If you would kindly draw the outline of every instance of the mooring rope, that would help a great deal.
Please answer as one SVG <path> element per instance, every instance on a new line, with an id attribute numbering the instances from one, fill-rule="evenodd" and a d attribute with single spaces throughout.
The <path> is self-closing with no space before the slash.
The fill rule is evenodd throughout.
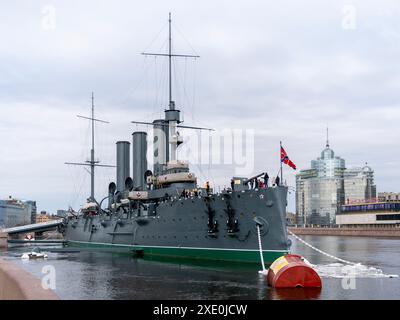
<path id="1" fill-rule="evenodd" d="M 262 271 L 258 271 L 261 273 L 266 273 L 267 271 L 265 267 L 263 255 L 262 249 L 261 236 L 260 227 L 257 223 L 257 228 L 258 240 L 260 255 L 262 267 Z"/>
<path id="2" fill-rule="evenodd" d="M 317 248 L 313 246 L 304 240 L 299 237 L 295 234 L 289 230 L 287 231 L 298 240 L 307 246 L 316 251 L 332 259 L 342 262 L 346 264 L 355 265 L 360 265 L 360 263 L 356 263 L 346 260 L 340 258 L 332 255 Z"/>

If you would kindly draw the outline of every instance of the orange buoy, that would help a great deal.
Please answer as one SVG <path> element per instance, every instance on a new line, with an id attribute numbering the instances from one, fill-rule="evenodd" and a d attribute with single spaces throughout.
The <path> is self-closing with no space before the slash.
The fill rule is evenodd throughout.
<path id="1" fill-rule="evenodd" d="M 293 254 L 289 254 L 276 259 L 270 267 L 268 272 L 267 279 L 269 285 L 276 288 L 292 288 L 301 287 L 306 288 L 308 287 L 321 288 L 322 286 L 321 280 L 317 272 L 309 265 L 304 262 L 304 258 L 298 255 Z"/>

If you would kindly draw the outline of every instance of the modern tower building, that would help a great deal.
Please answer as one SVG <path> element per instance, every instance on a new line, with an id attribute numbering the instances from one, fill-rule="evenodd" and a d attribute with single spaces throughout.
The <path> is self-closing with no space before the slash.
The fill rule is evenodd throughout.
<path id="1" fill-rule="evenodd" d="M 341 207 L 347 201 L 360 201 L 376 197 L 376 189 L 373 178 L 373 170 L 368 166 L 361 168 L 346 169 L 345 162 L 343 158 L 336 156 L 334 152 L 330 147 L 328 138 L 326 145 L 319 158 L 311 161 L 311 168 L 301 171 L 296 176 L 296 208 L 297 224 L 303 224 L 326 225 L 335 224 L 335 218 Z"/>

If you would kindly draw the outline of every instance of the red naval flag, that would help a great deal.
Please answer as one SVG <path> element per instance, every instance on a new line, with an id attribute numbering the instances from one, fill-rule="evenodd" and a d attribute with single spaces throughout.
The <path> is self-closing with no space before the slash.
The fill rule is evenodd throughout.
<path id="1" fill-rule="evenodd" d="M 287 154 L 283 147 L 281 145 L 281 162 L 282 162 L 289 166 L 295 170 L 296 170 L 296 165 L 291 161 L 287 155 Z"/>

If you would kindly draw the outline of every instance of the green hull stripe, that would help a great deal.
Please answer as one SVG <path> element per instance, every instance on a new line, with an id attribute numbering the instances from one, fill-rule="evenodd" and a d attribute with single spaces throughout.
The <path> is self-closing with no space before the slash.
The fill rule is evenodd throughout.
<path id="1" fill-rule="evenodd" d="M 207 248 L 185 247 L 173 247 L 151 246 L 142 246 L 117 244 L 89 242 L 73 241 L 68 241 L 73 245 L 93 247 L 116 247 L 128 249 L 142 253 L 144 255 L 171 257 L 182 258 L 205 259 L 209 260 L 232 261 L 243 262 L 260 263 L 260 254 L 258 250 L 252 249 L 247 250 L 237 249 Z M 263 255 L 265 264 L 269 265 L 279 257 L 288 253 L 288 251 L 282 250 L 263 250 Z"/>

